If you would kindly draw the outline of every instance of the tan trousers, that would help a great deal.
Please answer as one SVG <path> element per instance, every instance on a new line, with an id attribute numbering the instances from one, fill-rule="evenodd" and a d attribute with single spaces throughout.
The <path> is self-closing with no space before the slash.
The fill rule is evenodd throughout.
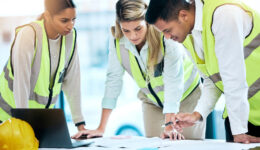
<path id="1" fill-rule="evenodd" d="M 138 96 L 138 97 L 143 103 L 142 102 L 142 107 L 144 123 L 145 133 L 146 137 L 159 137 L 162 132 L 163 132 L 163 128 L 160 126 L 165 123 L 164 120 L 164 114 L 162 113 L 162 109 L 149 100 L 143 92 L 139 91 Z M 196 106 L 201 94 L 201 85 L 200 85 L 187 97 L 181 102 L 179 112 L 187 112 L 192 113 Z M 206 119 L 204 119 L 204 121 L 193 126 L 192 127 L 184 128 L 182 133 L 185 137 L 187 139 L 205 139 L 205 137 Z"/>

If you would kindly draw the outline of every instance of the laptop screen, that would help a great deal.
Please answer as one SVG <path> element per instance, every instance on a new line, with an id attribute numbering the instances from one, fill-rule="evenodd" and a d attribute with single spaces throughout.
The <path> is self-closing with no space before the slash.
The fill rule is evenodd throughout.
<path id="1" fill-rule="evenodd" d="M 38 139 L 40 143 L 40 147 L 49 148 L 68 148 L 72 147 L 72 145 L 65 118 L 64 113 L 62 109 L 33 109 L 15 108 L 17 109 L 12 109 L 11 112 L 13 117 L 21 119 L 27 122 L 31 125 L 34 130 L 36 138 Z"/>

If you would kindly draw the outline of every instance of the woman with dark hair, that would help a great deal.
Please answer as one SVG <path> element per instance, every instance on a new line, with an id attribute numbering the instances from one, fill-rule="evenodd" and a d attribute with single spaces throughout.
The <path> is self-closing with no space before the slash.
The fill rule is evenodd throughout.
<path id="1" fill-rule="evenodd" d="M 76 31 L 74 27 L 76 16 L 75 6 L 72 0 L 45 0 L 45 11 L 38 20 L 16 28 L 15 38 L 11 47 L 11 52 L 10 57 L 0 77 L 0 121 L 5 121 L 11 117 L 11 108 L 53 108 L 62 89 L 65 92 L 71 109 L 73 120 L 79 131 L 83 129 L 85 124 L 80 105 L 81 101 L 80 82 L 80 69 L 76 43 Z"/>

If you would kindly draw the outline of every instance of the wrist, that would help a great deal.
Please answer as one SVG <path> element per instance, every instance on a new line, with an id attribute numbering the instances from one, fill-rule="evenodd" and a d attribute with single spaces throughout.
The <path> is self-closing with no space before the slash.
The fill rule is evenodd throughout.
<path id="1" fill-rule="evenodd" d="M 79 122 L 74 125 L 77 127 L 78 127 L 82 125 L 85 125 L 85 121 L 81 121 L 83 122 Z"/>
<path id="2" fill-rule="evenodd" d="M 105 130 L 105 126 L 101 125 L 96 129 L 101 131 L 104 132 Z"/>
<path id="3" fill-rule="evenodd" d="M 83 124 L 78 126 L 77 127 L 78 131 L 86 130 L 85 127 L 85 125 Z"/>
<path id="4" fill-rule="evenodd" d="M 175 116 L 175 113 L 166 113 L 165 116 L 165 123 L 172 121 L 172 117 Z"/>
<path id="5" fill-rule="evenodd" d="M 201 121 L 202 119 L 202 117 L 200 113 L 198 112 L 193 112 L 193 114 L 195 118 L 195 123 L 197 121 Z"/>

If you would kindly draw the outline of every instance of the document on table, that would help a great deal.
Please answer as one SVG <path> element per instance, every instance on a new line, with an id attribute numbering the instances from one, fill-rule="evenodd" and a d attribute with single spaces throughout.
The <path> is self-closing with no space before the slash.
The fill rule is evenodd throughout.
<path id="1" fill-rule="evenodd" d="M 224 150 L 247 150 L 251 148 L 255 148 L 256 146 L 260 146 L 260 143 L 246 144 L 237 143 L 229 142 L 225 142 L 225 140 L 213 140 L 207 139 L 205 140 L 191 140 L 173 141 L 173 143 L 168 147 L 162 148 L 159 150 L 172 150 L 174 149 L 179 150 L 177 149 L 186 150 Z"/>
<path id="2" fill-rule="evenodd" d="M 157 137 L 149 138 L 142 137 L 136 136 L 116 136 L 114 137 L 103 137 L 105 138 L 95 140 L 95 141 L 94 145 L 97 146 L 111 148 L 127 148 L 134 149 L 151 148 L 159 148 L 166 147 L 171 145 L 172 141 L 168 140 L 163 140 Z"/>
<path id="3" fill-rule="evenodd" d="M 223 140 L 189 140 L 175 141 L 171 141 L 168 139 L 163 140 L 157 137 L 152 138 L 148 138 L 135 136 L 116 136 L 114 137 L 106 137 L 95 140 L 94 146 L 106 148 L 112 148 L 119 149 L 117 148 L 132 149 L 151 149 L 170 150 L 178 149 L 185 150 L 214 150 L 218 149 L 225 150 L 244 150 L 256 147 L 256 146 L 260 146 L 260 143 L 254 144 L 248 144 L 232 143 L 228 143 Z"/>

